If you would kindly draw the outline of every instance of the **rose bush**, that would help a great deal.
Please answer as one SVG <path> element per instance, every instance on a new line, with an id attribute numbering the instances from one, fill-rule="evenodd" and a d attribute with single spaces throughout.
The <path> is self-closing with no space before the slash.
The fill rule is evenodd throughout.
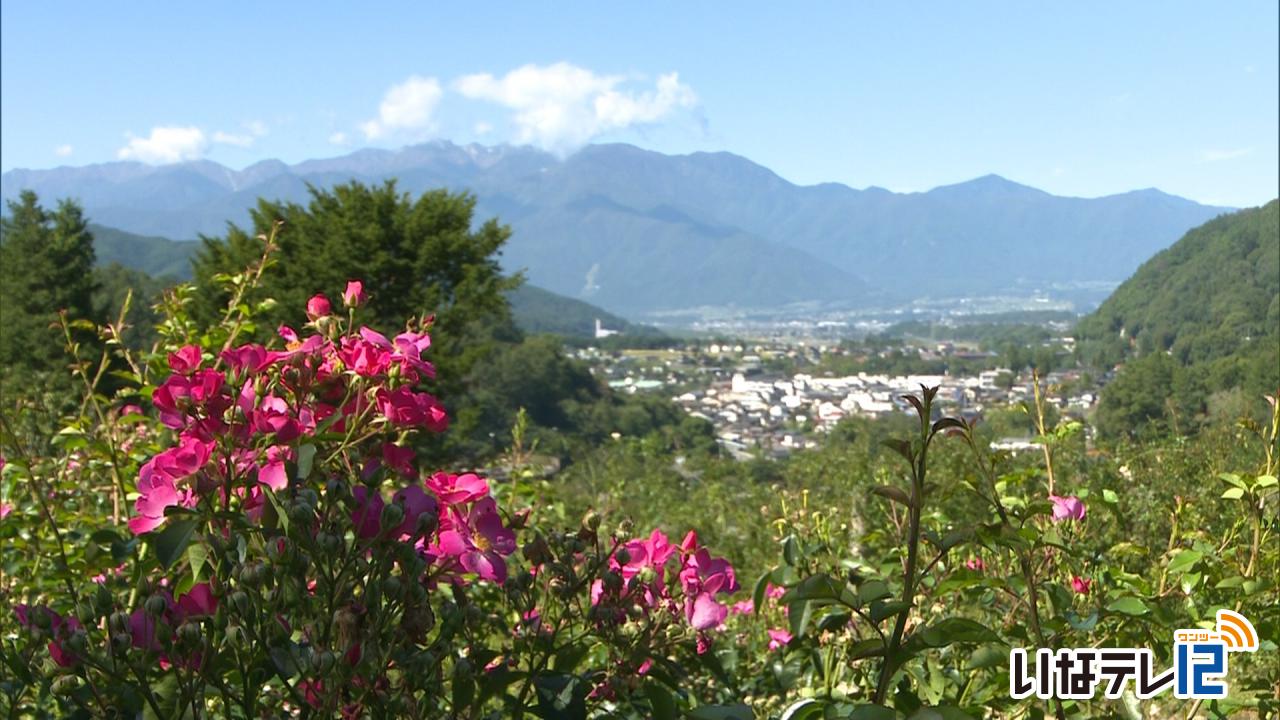
<path id="1" fill-rule="evenodd" d="M 297 310 L 307 325 L 279 328 L 275 344 L 243 343 L 266 306 L 243 301 L 273 264 L 274 240 L 266 236 L 262 260 L 241 274 L 219 277 L 231 299 L 219 323 L 206 328 L 188 315 L 189 287 L 165 296 L 156 351 L 138 357 L 122 345 L 123 320 L 97 329 L 107 352 L 88 359 L 64 321 L 73 370 L 85 392 L 78 413 L 55 422 L 26 399 L 4 410 L 0 537 L 5 542 L 0 693 L 9 717 L 788 717 L 1161 717 L 1203 714 L 1273 717 L 1280 689 L 1276 479 L 1280 410 L 1267 427 L 1243 427 L 1262 454 L 1249 473 L 1214 468 L 1216 487 L 1187 481 L 1209 467 L 1177 445 L 1104 461 L 1084 450 L 1079 422 L 1049 427 L 1036 394 L 1041 463 L 992 453 L 981 429 L 935 415 L 930 388 L 910 398 L 918 413 L 915 437 L 888 442 L 897 465 L 866 455 L 817 455 L 798 487 L 755 485 L 736 464 L 677 474 L 644 443 L 623 439 L 603 462 L 588 461 L 593 492 L 624 493 L 643 508 L 565 511 L 573 480 L 557 484 L 518 469 L 500 482 L 467 467 L 426 468 L 417 451 L 422 437 L 448 431 L 449 417 L 432 391 L 431 317 L 413 318 L 397 333 L 360 324 L 368 293 L 359 279 L 348 282 L 337 304 L 318 293 Z M 1174 628 L 1206 626 L 1224 606 L 1253 619 L 1265 651 L 1232 659 L 1231 697 L 1205 706 L 1171 698 L 1054 702 L 1009 699 L 1007 658 L 1010 647 L 1149 646 L 1166 667 Z M 675 477 L 657 484 L 628 476 L 627 452 Z M 523 414 L 514 432 L 513 464 L 523 456 Z M 1164 476 L 1172 476 L 1190 495 L 1173 498 Z M 652 521 L 635 531 L 630 514 Z"/>
<path id="2" fill-rule="evenodd" d="M 535 525 L 539 509 L 504 505 L 499 490 L 474 472 L 425 471 L 415 459 L 415 436 L 446 431 L 449 420 L 437 399 L 421 387 L 435 375 L 428 359 L 430 317 L 390 337 L 355 322 L 367 293 L 353 280 L 343 294 L 344 318 L 322 294 L 307 301 L 305 329 L 280 328 L 281 348 L 235 342 L 252 320 L 252 308 L 232 306 L 218 330 L 198 333 L 183 314 L 181 291 L 172 298 L 164 330 L 170 348 L 143 362 L 120 350 L 118 363 L 155 412 L 104 410 L 116 423 L 73 420 L 59 434 L 65 457 L 41 456 L 14 434 L 6 439 L 6 483 L 29 488 L 40 517 L 39 537 L 58 546 L 57 584 L 24 583 L 12 618 L 20 628 L 17 642 L 5 648 L 7 698 L 14 713 L 177 717 L 256 717 L 264 715 L 420 717 L 575 713 L 591 704 L 651 715 L 655 708 L 694 707 L 717 699 L 713 688 L 694 696 L 684 689 L 679 663 L 708 650 L 727 612 L 722 598 L 738 589 L 732 566 L 700 544 L 692 531 L 677 545 L 657 530 L 640 540 L 615 527 L 605 532 L 594 514 L 566 533 Z M 112 513 L 75 528 L 63 527 L 53 505 L 102 500 L 70 480 L 90 477 L 84 465 L 113 471 Z M 87 409 L 110 408 L 116 400 L 95 394 L 102 373 L 82 364 Z M 269 239 L 262 263 L 227 284 L 245 289 L 271 262 Z"/>

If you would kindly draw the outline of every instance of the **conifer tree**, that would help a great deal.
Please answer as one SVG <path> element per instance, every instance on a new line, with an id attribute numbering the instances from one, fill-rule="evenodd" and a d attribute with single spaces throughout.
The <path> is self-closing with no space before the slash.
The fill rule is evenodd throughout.
<path id="1" fill-rule="evenodd" d="M 35 193 L 29 190 L 21 193 L 18 201 L 8 201 L 9 217 L 0 219 L 0 389 L 6 401 L 15 393 L 39 389 L 36 384 L 51 382 L 56 388 L 67 384 L 65 344 L 57 325 L 59 312 L 65 310 L 70 318 L 94 319 L 93 294 L 95 289 L 93 240 L 81 208 L 70 200 L 62 200 L 54 211 L 42 207 Z"/>

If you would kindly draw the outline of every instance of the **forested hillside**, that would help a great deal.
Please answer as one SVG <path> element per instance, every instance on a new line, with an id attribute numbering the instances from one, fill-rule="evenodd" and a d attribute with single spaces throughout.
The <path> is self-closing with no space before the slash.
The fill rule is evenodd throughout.
<path id="1" fill-rule="evenodd" d="M 1102 366 L 1127 363 L 1104 393 L 1099 422 L 1105 427 L 1132 426 L 1137 421 L 1211 412 L 1232 393 L 1274 393 L 1280 382 L 1280 201 L 1274 200 L 1265 206 L 1219 217 L 1187 233 L 1185 237 L 1141 266 L 1095 313 L 1079 322 L 1077 331 L 1084 359 Z"/>
<path id="2" fill-rule="evenodd" d="M 91 223 L 88 228 L 94 239 L 94 247 L 97 260 L 102 265 L 117 263 L 131 269 L 139 270 L 153 277 L 168 277 L 185 280 L 191 277 L 191 258 L 199 247 L 199 243 L 175 241 L 164 237 L 140 235 L 97 224 Z"/>

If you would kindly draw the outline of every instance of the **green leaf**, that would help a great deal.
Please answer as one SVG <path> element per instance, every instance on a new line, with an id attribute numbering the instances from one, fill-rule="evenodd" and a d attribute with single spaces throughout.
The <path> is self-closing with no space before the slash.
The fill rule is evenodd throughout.
<path id="1" fill-rule="evenodd" d="M 90 539 L 95 543 L 110 544 L 121 541 L 120 535 L 114 531 L 109 529 L 100 529 L 95 531 L 90 535 Z"/>
<path id="2" fill-rule="evenodd" d="M 940 621 L 924 628 L 912 635 L 913 639 L 918 637 L 923 644 L 930 647 L 941 647 L 958 642 L 996 642 L 1000 640 L 995 633 L 985 626 L 975 621 L 966 618 L 952 617 Z"/>
<path id="3" fill-rule="evenodd" d="M 858 600 L 863 605 L 892 596 L 892 593 L 886 583 L 880 580 L 871 580 L 862 584 L 858 589 Z"/>
<path id="4" fill-rule="evenodd" d="M 143 720 L 155 720 L 190 717 L 188 713 L 179 709 L 178 705 L 182 694 L 179 689 L 176 674 L 170 673 L 165 673 L 160 680 L 150 685 L 150 691 L 163 714 L 157 715 L 149 702 L 143 709 Z"/>
<path id="5" fill-rule="evenodd" d="M 1150 610 L 1143 601 L 1135 597 L 1129 596 L 1116 599 L 1107 606 L 1107 610 L 1113 612 L 1133 616 L 1140 616 L 1146 614 Z"/>
<path id="6" fill-rule="evenodd" d="M 289 531 L 289 516 L 286 510 L 284 509 L 276 495 L 275 491 L 267 487 L 263 487 L 263 492 L 269 500 L 271 505 L 275 512 L 279 523 L 286 533 Z"/>
<path id="7" fill-rule="evenodd" d="M 783 556 L 784 560 L 788 565 L 795 566 L 802 560 L 798 542 L 794 535 L 788 535 L 783 542 Z"/>
<path id="8" fill-rule="evenodd" d="M 885 646 L 883 641 L 877 637 L 874 637 L 860 641 L 849 648 L 849 657 L 856 660 L 871 657 L 876 657 L 883 656 L 885 652 Z"/>
<path id="9" fill-rule="evenodd" d="M 307 478 L 311 473 L 317 450 L 314 444 L 304 444 L 297 448 L 297 475 L 299 480 Z"/>
<path id="10" fill-rule="evenodd" d="M 788 619 L 792 635 L 796 637 L 803 637 L 812 618 L 814 601 L 806 600 L 800 600 L 788 604 Z"/>
<path id="11" fill-rule="evenodd" d="M 889 499 L 902 505 L 909 508 L 912 506 L 910 496 L 902 489 L 895 486 L 883 485 L 872 488 L 872 494 Z"/>
<path id="12" fill-rule="evenodd" d="M 1268 475 L 1258 476 L 1255 483 L 1255 487 L 1259 488 L 1263 488 L 1277 486 L 1280 482 L 1275 476 Z"/>
<path id="13" fill-rule="evenodd" d="M 806 578 L 796 586 L 788 590 L 780 600 L 785 604 L 789 604 L 795 601 L 804 600 L 819 600 L 831 601 L 836 600 L 840 597 L 842 588 L 840 582 L 825 574 L 816 574 Z"/>
<path id="14" fill-rule="evenodd" d="M 786 708 L 780 716 L 780 720 L 816 720 L 823 717 L 824 710 L 822 705 L 817 700 L 810 698 L 806 698 L 794 703 Z"/>
<path id="15" fill-rule="evenodd" d="M 1102 493 L 1104 502 L 1110 504 L 1116 504 L 1120 501 L 1117 493 L 1109 489 L 1103 489 Z"/>
<path id="16" fill-rule="evenodd" d="M 1008 648 L 1003 645 L 994 643 L 979 647 L 971 653 L 966 668 L 970 670 L 998 667 L 1004 667 L 1008 660 L 1009 656 Z"/>
<path id="17" fill-rule="evenodd" d="M 910 443 L 900 439 L 889 439 L 882 441 L 883 445 L 895 451 L 909 462 L 914 462 L 914 454 Z"/>
<path id="18" fill-rule="evenodd" d="M 182 576 L 173 589 L 175 599 L 180 598 L 188 593 L 196 583 L 196 578 L 192 573 L 187 573 Z"/>
<path id="19" fill-rule="evenodd" d="M 1200 551 L 1185 549 L 1177 553 L 1170 561 L 1167 567 L 1167 571 L 1172 574 L 1177 574 L 1185 572 L 1191 569 L 1204 556 Z"/>
<path id="20" fill-rule="evenodd" d="M 766 572 L 760 576 L 755 585 L 752 593 L 753 611 L 757 615 L 761 612 L 765 594 L 773 572 Z"/>
<path id="21" fill-rule="evenodd" d="M 909 606 L 906 602 L 899 600 L 888 602 L 873 601 L 869 614 L 872 621 L 877 624 L 887 618 L 897 614 Z"/>
<path id="22" fill-rule="evenodd" d="M 650 702 L 652 717 L 656 720 L 677 720 L 677 708 L 675 700 L 669 690 L 659 682 L 651 680 L 645 683 L 645 693 Z"/>
<path id="23" fill-rule="evenodd" d="M 1221 498 L 1228 499 L 1239 499 L 1243 497 L 1245 493 L 1244 489 L 1236 487 L 1228 489 L 1222 493 Z"/>
<path id="24" fill-rule="evenodd" d="M 187 555 L 191 568 L 192 577 L 197 581 L 208 558 L 208 551 L 205 545 L 197 543 L 189 546 L 187 551 Z"/>
<path id="25" fill-rule="evenodd" d="M 452 677 L 451 699 L 455 709 L 469 708 L 474 698 L 476 689 L 474 677 L 470 671 L 465 671 L 461 665 L 455 665 Z"/>
<path id="26" fill-rule="evenodd" d="M 192 539 L 198 522 L 194 518 L 172 522 L 162 531 L 154 537 L 153 542 L 157 556 L 162 566 L 167 569 L 171 567 L 182 556 Z"/>
<path id="27" fill-rule="evenodd" d="M 1065 615 L 1068 625 L 1076 630 L 1087 632 L 1091 632 L 1096 626 L 1099 618 L 1099 614 L 1096 610 L 1092 612 L 1085 618 L 1081 618 L 1077 613 L 1072 610 L 1068 610 Z"/>
<path id="28" fill-rule="evenodd" d="M 1233 486 L 1244 490 L 1247 486 L 1238 474 L 1230 473 L 1224 473 L 1219 476 L 1221 480 L 1225 481 Z"/>
<path id="29" fill-rule="evenodd" d="M 931 434 L 935 434 L 943 430 L 951 428 L 955 428 L 963 430 L 969 428 L 963 421 L 952 417 L 945 417 L 933 423 L 930 430 Z"/>

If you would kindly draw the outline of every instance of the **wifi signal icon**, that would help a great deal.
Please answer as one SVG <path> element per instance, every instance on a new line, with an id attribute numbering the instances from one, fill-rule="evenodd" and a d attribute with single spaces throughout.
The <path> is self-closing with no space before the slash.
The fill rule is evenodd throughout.
<path id="1" fill-rule="evenodd" d="M 1238 613 L 1223 608 L 1216 613 L 1217 629 L 1220 639 L 1226 646 L 1228 651 L 1241 652 L 1255 652 L 1258 648 L 1258 636 L 1254 627 L 1248 619 Z"/>

